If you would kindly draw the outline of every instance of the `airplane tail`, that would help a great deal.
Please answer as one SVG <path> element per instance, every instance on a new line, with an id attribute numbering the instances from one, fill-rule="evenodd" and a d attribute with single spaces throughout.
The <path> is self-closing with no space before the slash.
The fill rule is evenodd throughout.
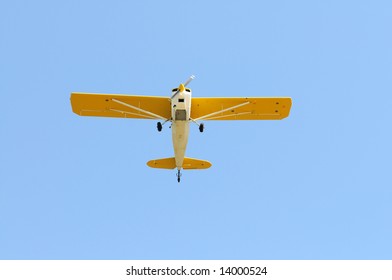
<path id="1" fill-rule="evenodd" d="M 212 166 L 212 165 L 209 161 L 185 157 L 184 160 L 182 168 L 185 169 L 206 169 Z M 149 167 L 156 168 L 168 169 L 172 169 L 176 168 L 176 164 L 174 156 L 170 158 L 168 158 L 156 159 L 148 161 L 147 164 Z"/>

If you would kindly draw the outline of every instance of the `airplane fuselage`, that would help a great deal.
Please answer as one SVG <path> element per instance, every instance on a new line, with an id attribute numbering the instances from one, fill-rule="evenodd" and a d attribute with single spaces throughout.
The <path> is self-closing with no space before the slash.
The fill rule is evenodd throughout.
<path id="1" fill-rule="evenodd" d="M 189 128 L 191 108 L 191 90 L 181 85 L 179 89 L 173 89 L 179 91 L 171 100 L 172 129 L 172 138 L 175 160 L 177 169 L 179 170 L 182 168 L 189 135 Z"/>

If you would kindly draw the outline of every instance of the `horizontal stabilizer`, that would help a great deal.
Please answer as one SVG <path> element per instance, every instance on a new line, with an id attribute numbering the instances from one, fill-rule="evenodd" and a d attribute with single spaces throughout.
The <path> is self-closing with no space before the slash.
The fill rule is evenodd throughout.
<path id="1" fill-rule="evenodd" d="M 213 165 L 209 162 L 205 160 L 190 158 L 185 157 L 184 160 L 182 168 L 185 169 L 206 169 L 212 166 Z"/>
<path id="2" fill-rule="evenodd" d="M 212 166 L 210 162 L 203 160 L 185 157 L 184 160 L 182 168 L 185 169 L 206 169 Z M 148 166 L 153 168 L 172 169 L 176 168 L 176 164 L 174 156 L 170 158 L 167 158 L 151 160 L 147 162 Z"/>
<path id="3" fill-rule="evenodd" d="M 176 167 L 175 158 L 173 157 L 169 158 L 167 158 L 151 160 L 147 162 L 147 165 L 152 168 L 170 169 L 174 169 Z"/>

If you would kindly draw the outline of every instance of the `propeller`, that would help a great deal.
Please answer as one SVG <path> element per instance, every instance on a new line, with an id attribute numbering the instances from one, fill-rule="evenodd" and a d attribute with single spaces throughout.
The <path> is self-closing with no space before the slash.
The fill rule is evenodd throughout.
<path id="1" fill-rule="evenodd" d="M 173 99 L 178 93 L 184 91 L 186 86 L 196 77 L 193 75 L 191 75 L 185 83 L 179 85 L 179 87 L 177 91 L 173 94 L 171 98 Z"/>

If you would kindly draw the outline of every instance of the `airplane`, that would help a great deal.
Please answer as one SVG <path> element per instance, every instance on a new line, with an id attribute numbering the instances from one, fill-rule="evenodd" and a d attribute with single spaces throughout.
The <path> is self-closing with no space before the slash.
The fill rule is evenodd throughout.
<path id="1" fill-rule="evenodd" d="M 157 128 L 159 133 L 167 122 L 171 123 L 173 149 L 174 149 L 174 157 L 150 160 L 146 163 L 151 168 L 177 169 L 177 181 L 180 182 L 181 175 L 181 169 L 206 169 L 212 166 L 209 161 L 186 157 L 185 154 L 188 141 L 190 123 L 196 124 L 201 132 L 205 131 L 203 121 L 216 120 L 280 120 L 289 116 L 292 102 L 291 97 L 192 97 L 192 90 L 186 86 L 196 77 L 192 75 L 186 82 L 173 89 L 171 97 L 112 94 L 104 94 L 71 92 L 71 104 L 73 112 L 81 116 L 116 117 L 121 118 L 158 119 Z"/>

